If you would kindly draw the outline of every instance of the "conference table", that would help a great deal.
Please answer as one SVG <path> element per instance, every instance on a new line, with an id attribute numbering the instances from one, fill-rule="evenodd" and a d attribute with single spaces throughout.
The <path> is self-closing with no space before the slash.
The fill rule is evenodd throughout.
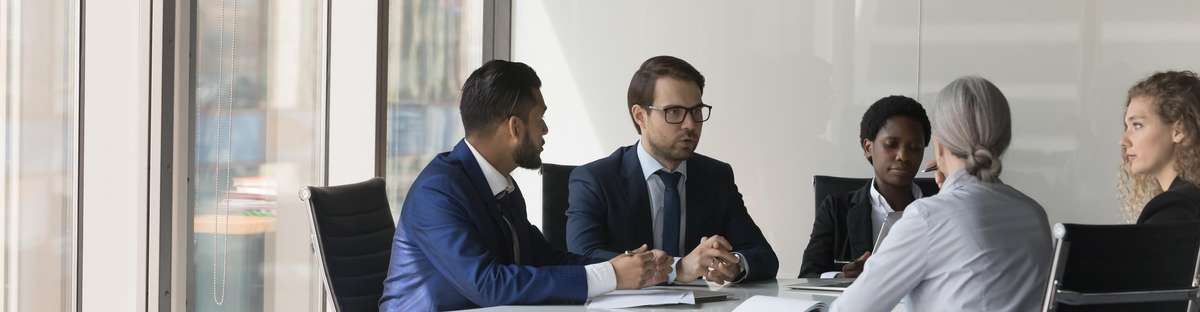
<path id="1" fill-rule="evenodd" d="M 683 304 L 628 308 L 619 310 L 638 311 L 731 311 L 745 300 L 756 295 L 773 296 L 818 301 L 827 303 L 832 302 L 841 292 L 827 291 L 793 290 L 786 286 L 804 281 L 806 279 L 782 278 L 776 280 L 753 282 L 727 286 L 720 288 L 712 288 L 700 285 L 670 286 L 665 288 L 688 290 L 704 290 L 721 292 L 728 294 L 728 298 L 722 301 L 699 303 L 692 305 Z M 585 305 L 539 305 L 535 306 L 505 306 L 468 310 L 469 311 L 590 311 Z M 898 304 L 894 311 L 903 311 L 903 304 Z M 592 309 L 592 311 L 604 311 L 602 310 Z"/>

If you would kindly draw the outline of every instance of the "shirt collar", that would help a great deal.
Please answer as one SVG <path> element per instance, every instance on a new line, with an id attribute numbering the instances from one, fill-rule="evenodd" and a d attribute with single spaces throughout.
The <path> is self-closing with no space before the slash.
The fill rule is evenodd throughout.
<path id="1" fill-rule="evenodd" d="M 875 185 L 875 179 L 872 178 L 870 186 L 870 194 L 873 202 L 873 206 L 877 211 L 882 213 L 895 212 L 894 207 L 890 207 L 890 205 L 878 190 Z M 922 198 L 923 194 L 919 186 L 913 183 L 911 189 L 914 200 Z"/>
<path id="2" fill-rule="evenodd" d="M 512 192 L 515 188 L 511 177 L 501 173 L 480 154 L 477 150 L 468 140 L 464 140 L 478 163 L 491 190 L 493 195 L 498 195 L 504 192 Z"/>
<path id="3" fill-rule="evenodd" d="M 959 169 L 945 177 L 945 178 L 941 188 L 942 190 L 950 189 L 957 184 L 964 183 L 973 182 L 977 182 L 980 180 L 974 176 L 967 173 L 967 170 L 963 169 Z"/>
<path id="4" fill-rule="evenodd" d="M 666 171 L 663 165 L 654 158 L 645 150 L 645 146 L 639 141 L 635 144 L 637 147 L 637 154 L 643 174 L 644 178 L 648 180 L 654 173 L 660 170 Z M 681 173 L 686 179 L 687 173 L 687 161 L 685 160 L 678 165 L 675 171 Z"/>

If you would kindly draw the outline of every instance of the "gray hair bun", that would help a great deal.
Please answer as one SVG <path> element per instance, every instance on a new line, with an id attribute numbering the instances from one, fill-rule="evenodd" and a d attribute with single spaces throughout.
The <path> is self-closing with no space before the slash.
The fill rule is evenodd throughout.
<path id="1" fill-rule="evenodd" d="M 973 153 L 967 155 L 966 160 L 966 170 L 971 174 L 986 182 L 993 182 L 997 181 L 1002 170 L 1001 160 L 995 156 L 990 150 L 981 146 L 976 146 Z"/>

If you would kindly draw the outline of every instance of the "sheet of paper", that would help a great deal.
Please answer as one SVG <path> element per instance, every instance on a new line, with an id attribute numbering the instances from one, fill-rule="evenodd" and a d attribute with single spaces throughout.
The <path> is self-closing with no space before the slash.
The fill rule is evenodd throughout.
<path id="1" fill-rule="evenodd" d="M 640 290 L 618 290 L 590 299 L 587 304 L 587 308 L 592 309 L 615 309 L 635 307 L 655 305 L 678 304 L 695 304 L 695 297 L 692 291 L 666 289 L 644 289 Z"/>
<path id="2" fill-rule="evenodd" d="M 825 303 L 819 301 L 788 298 L 784 298 L 769 296 L 756 295 L 746 300 L 732 311 L 737 312 L 766 311 L 794 311 L 815 312 L 826 311 L 827 307 Z"/>

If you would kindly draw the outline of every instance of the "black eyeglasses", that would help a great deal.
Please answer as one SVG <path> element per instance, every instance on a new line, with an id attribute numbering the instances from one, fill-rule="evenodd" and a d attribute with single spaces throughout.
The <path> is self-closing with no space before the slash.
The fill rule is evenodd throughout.
<path id="1" fill-rule="evenodd" d="M 662 111 L 665 119 L 668 123 L 675 124 L 681 124 L 686 116 L 691 115 L 693 120 L 698 123 L 707 121 L 711 114 L 711 110 L 712 106 L 705 104 L 700 104 L 691 108 L 680 106 L 670 106 L 665 108 L 661 108 L 652 106 L 642 106 L 648 109 Z"/>

